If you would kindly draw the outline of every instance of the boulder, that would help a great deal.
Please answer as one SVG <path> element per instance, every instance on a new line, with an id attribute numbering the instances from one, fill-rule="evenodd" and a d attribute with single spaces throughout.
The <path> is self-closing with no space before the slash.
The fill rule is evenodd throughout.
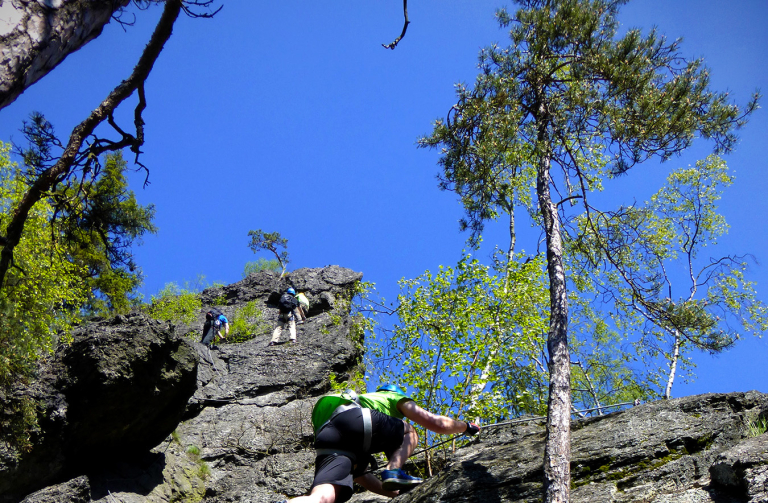
<path id="1" fill-rule="evenodd" d="M 155 321 L 139 312 L 85 325 L 74 330 L 72 344 L 60 347 L 51 358 L 42 363 L 38 378 L 30 387 L 18 390 L 16 394 L 26 394 L 36 400 L 39 408 L 38 418 L 39 430 L 33 435 L 31 450 L 22 453 L 5 451 L 0 464 L 0 492 L 4 501 L 18 500 L 18 496 L 75 474 L 81 474 L 90 468 L 117 457 L 129 457 L 149 450 L 169 435 L 180 421 L 190 397 L 196 389 L 196 354 L 191 344 L 174 335 L 168 324 Z"/>
<path id="2" fill-rule="evenodd" d="M 86 476 L 79 476 L 69 481 L 46 488 L 29 495 L 24 499 L 22 503 L 60 503 L 64 502 L 71 503 L 87 503 L 91 501 L 91 490 L 89 481 Z"/>

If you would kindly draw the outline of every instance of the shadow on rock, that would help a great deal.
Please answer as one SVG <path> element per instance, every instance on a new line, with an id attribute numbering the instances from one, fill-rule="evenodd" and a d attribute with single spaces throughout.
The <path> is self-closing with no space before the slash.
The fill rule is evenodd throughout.
<path id="1" fill-rule="evenodd" d="M 164 481 L 164 470 L 166 466 L 165 454 L 153 452 L 122 461 L 102 468 L 90 475 L 92 500 L 95 500 L 108 497 L 111 493 L 131 493 L 143 496 L 147 496 Z"/>

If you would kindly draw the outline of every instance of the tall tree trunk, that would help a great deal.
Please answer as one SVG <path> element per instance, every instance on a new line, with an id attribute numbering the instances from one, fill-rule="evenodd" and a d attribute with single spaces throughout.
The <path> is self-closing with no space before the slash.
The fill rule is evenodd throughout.
<path id="1" fill-rule="evenodd" d="M 516 243 L 515 216 L 514 218 L 514 202 L 510 200 L 509 205 L 505 208 L 509 216 L 509 232 L 510 242 L 507 254 L 507 261 L 505 273 L 505 281 L 504 292 L 507 293 L 509 285 L 510 268 L 514 255 Z"/>
<path id="2" fill-rule="evenodd" d="M 475 405 L 486 386 L 486 382 L 491 372 L 493 360 L 501 347 L 502 334 L 500 328 L 498 317 L 496 317 L 494 330 L 496 331 L 497 339 L 490 349 L 488 359 L 480 375 L 480 383 L 472 386 L 470 394 L 470 409 Z M 504 293 L 507 294 L 509 288 L 510 268 L 514 255 L 516 241 L 516 237 L 514 213 L 514 203 L 510 201 L 505 208 L 509 216 L 509 230 L 510 242 L 507 254 L 507 261 L 505 269 L 505 274 Z M 475 422 L 479 422 L 480 418 L 475 417 Z"/>
<path id="3" fill-rule="evenodd" d="M 681 340 L 679 331 L 675 330 L 675 336 L 673 352 L 672 359 L 670 363 L 670 373 L 669 373 L 667 385 L 665 389 L 664 398 L 669 400 L 671 397 L 671 391 L 674 381 L 676 373 L 676 369 L 679 358 L 680 352 L 680 344 Z"/>
<path id="4" fill-rule="evenodd" d="M 545 503 L 568 503 L 570 484 L 570 412 L 571 406 L 570 383 L 570 362 L 567 338 L 568 309 L 563 257 L 561 230 L 559 215 L 550 195 L 550 154 L 546 149 L 540 156 L 537 178 L 537 195 L 545 229 L 547 248 L 547 268 L 550 281 L 550 324 L 547 343 L 550 362 L 550 378 L 547 421 L 547 435 L 544 459 Z M 546 145 L 546 132 L 543 127 L 540 131 L 540 145 Z"/>
<path id="5" fill-rule="evenodd" d="M 0 110 L 10 104 L 26 89 L 48 73 L 68 56 L 99 35 L 114 13 L 128 4 L 130 0 L 49 0 L 45 2 L 23 0 L 3 0 L 0 16 L 0 98 Z"/>

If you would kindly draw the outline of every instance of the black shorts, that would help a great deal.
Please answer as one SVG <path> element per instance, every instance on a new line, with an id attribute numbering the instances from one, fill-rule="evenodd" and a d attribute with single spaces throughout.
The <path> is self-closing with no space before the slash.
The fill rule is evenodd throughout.
<path id="1" fill-rule="evenodd" d="M 332 484 L 337 486 L 337 503 L 347 501 L 353 494 L 353 479 L 364 474 L 369 463 L 370 454 L 382 452 L 389 457 L 401 446 L 404 438 L 405 426 L 403 421 L 374 410 L 371 411 L 372 430 L 371 447 L 367 453 L 362 450 L 364 437 L 362 413 L 361 409 L 355 408 L 344 412 L 336 416 L 319 433 L 315 441 L 315 449 L 339 449 L 353 453 L 355 458 L 351 459 L 343 455 L 321 455 L 316 458 L 315 476 L 312 487 L 323 484 Z"/>
<path id="2" fill-rule="evenodd" d="M 212 321 L 209 320 L 205 322 L 203 329 L 203 335 L 200 342 L 205 345 L 209 345 L 214 339 L 216 332 L 215 327 Z"/>

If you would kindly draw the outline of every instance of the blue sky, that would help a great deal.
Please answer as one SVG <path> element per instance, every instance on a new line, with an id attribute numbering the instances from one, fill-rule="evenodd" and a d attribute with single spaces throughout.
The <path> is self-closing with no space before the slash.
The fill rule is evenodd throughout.
<path id="1" fill-rule="evenodd" d="M 149 187 L 141 189 L 142 176 L 132 178 L 140 202 L 156 205 L 159 234 L 147 237 L 135 253 L 147 279 L 142 291 L 147 298 L 169 281 L 183 282 L 203 273 L 209 281 L 231 283 L 240 279 L 245 262 L 258 258 L 247 248 L 249 230 L 278 231 L 289 240 L 290 268 L 337 264 L 363 272 L 390 302 L 397 296 L 396 280 L 457 262 L 465 243 L 456 223 L 463 213 L 455 195 L 437 190 L 437 153 L 415 148 L 417 138 L 430 131 L 432 121 L 445 115 L 454 102 L 454 83 L 474 81 L 478 50 L 492 43 L 507 44 L 506 32 L 499 30 L 493 16 L 495 9 L 510 4 L 499 0 L 417 0 L 409 3 L 410 28 L 396 51 L 382 49 L 399 34 L 403 24 L 401 1 L 336 2 L 314 1 L 227 2 L 214 20 L 181 18 L 147 82 L 146 140 L 143 161 L 151 170 Z M 741 105 L 756 88 L 768 89 L 768 4 L 763 0 L 712 2 L 673 0 L 634 0 L 622 10 L 622 25 L 648 29 L 654 25 L 670 38 L 684 37 L 683 54 L 706 58 L 715 90 L 728 90 Z M 136 13 L 136 25 L 125 29 L 112 22 L 100 37 L 75 54 L 0 113 L 0 139 L 21 141 L 20 124 L 33 110 L 43 112 L 63 138 L 131 71 L 161 12 L 158 7 Z M 721 253 L 752 253 L 758 261 L 750 273 L 761 293 L 768 285 L 767 180 L 765 147 L 768 113 L 760 109 L 741 133 L 740 146 L 725 159 L 737 178 L 720 206 L 732 229 L 721 245 Z M 721 356 L 697 356 L 699 380 L 691 384 L 676 383 L 673 395 L 757 389 L 768 393 L 768 339 L 749 338 Z M 708 145 L 698 145 L 684 156 L 665 163 L 642 166 L 605 186 L 611 202 L 641 202 L 655 191 L 671 168 L 691 164 L 708 153 Z M 502 223 L 490 226 L 480 256 L 487 256 L 495 244 L 506 246 Z M 538 231 L 522 229 L 518 249 L 536 250 Z M 118 117 L 130 123 L 131 107 L 124 107 Z"/>

